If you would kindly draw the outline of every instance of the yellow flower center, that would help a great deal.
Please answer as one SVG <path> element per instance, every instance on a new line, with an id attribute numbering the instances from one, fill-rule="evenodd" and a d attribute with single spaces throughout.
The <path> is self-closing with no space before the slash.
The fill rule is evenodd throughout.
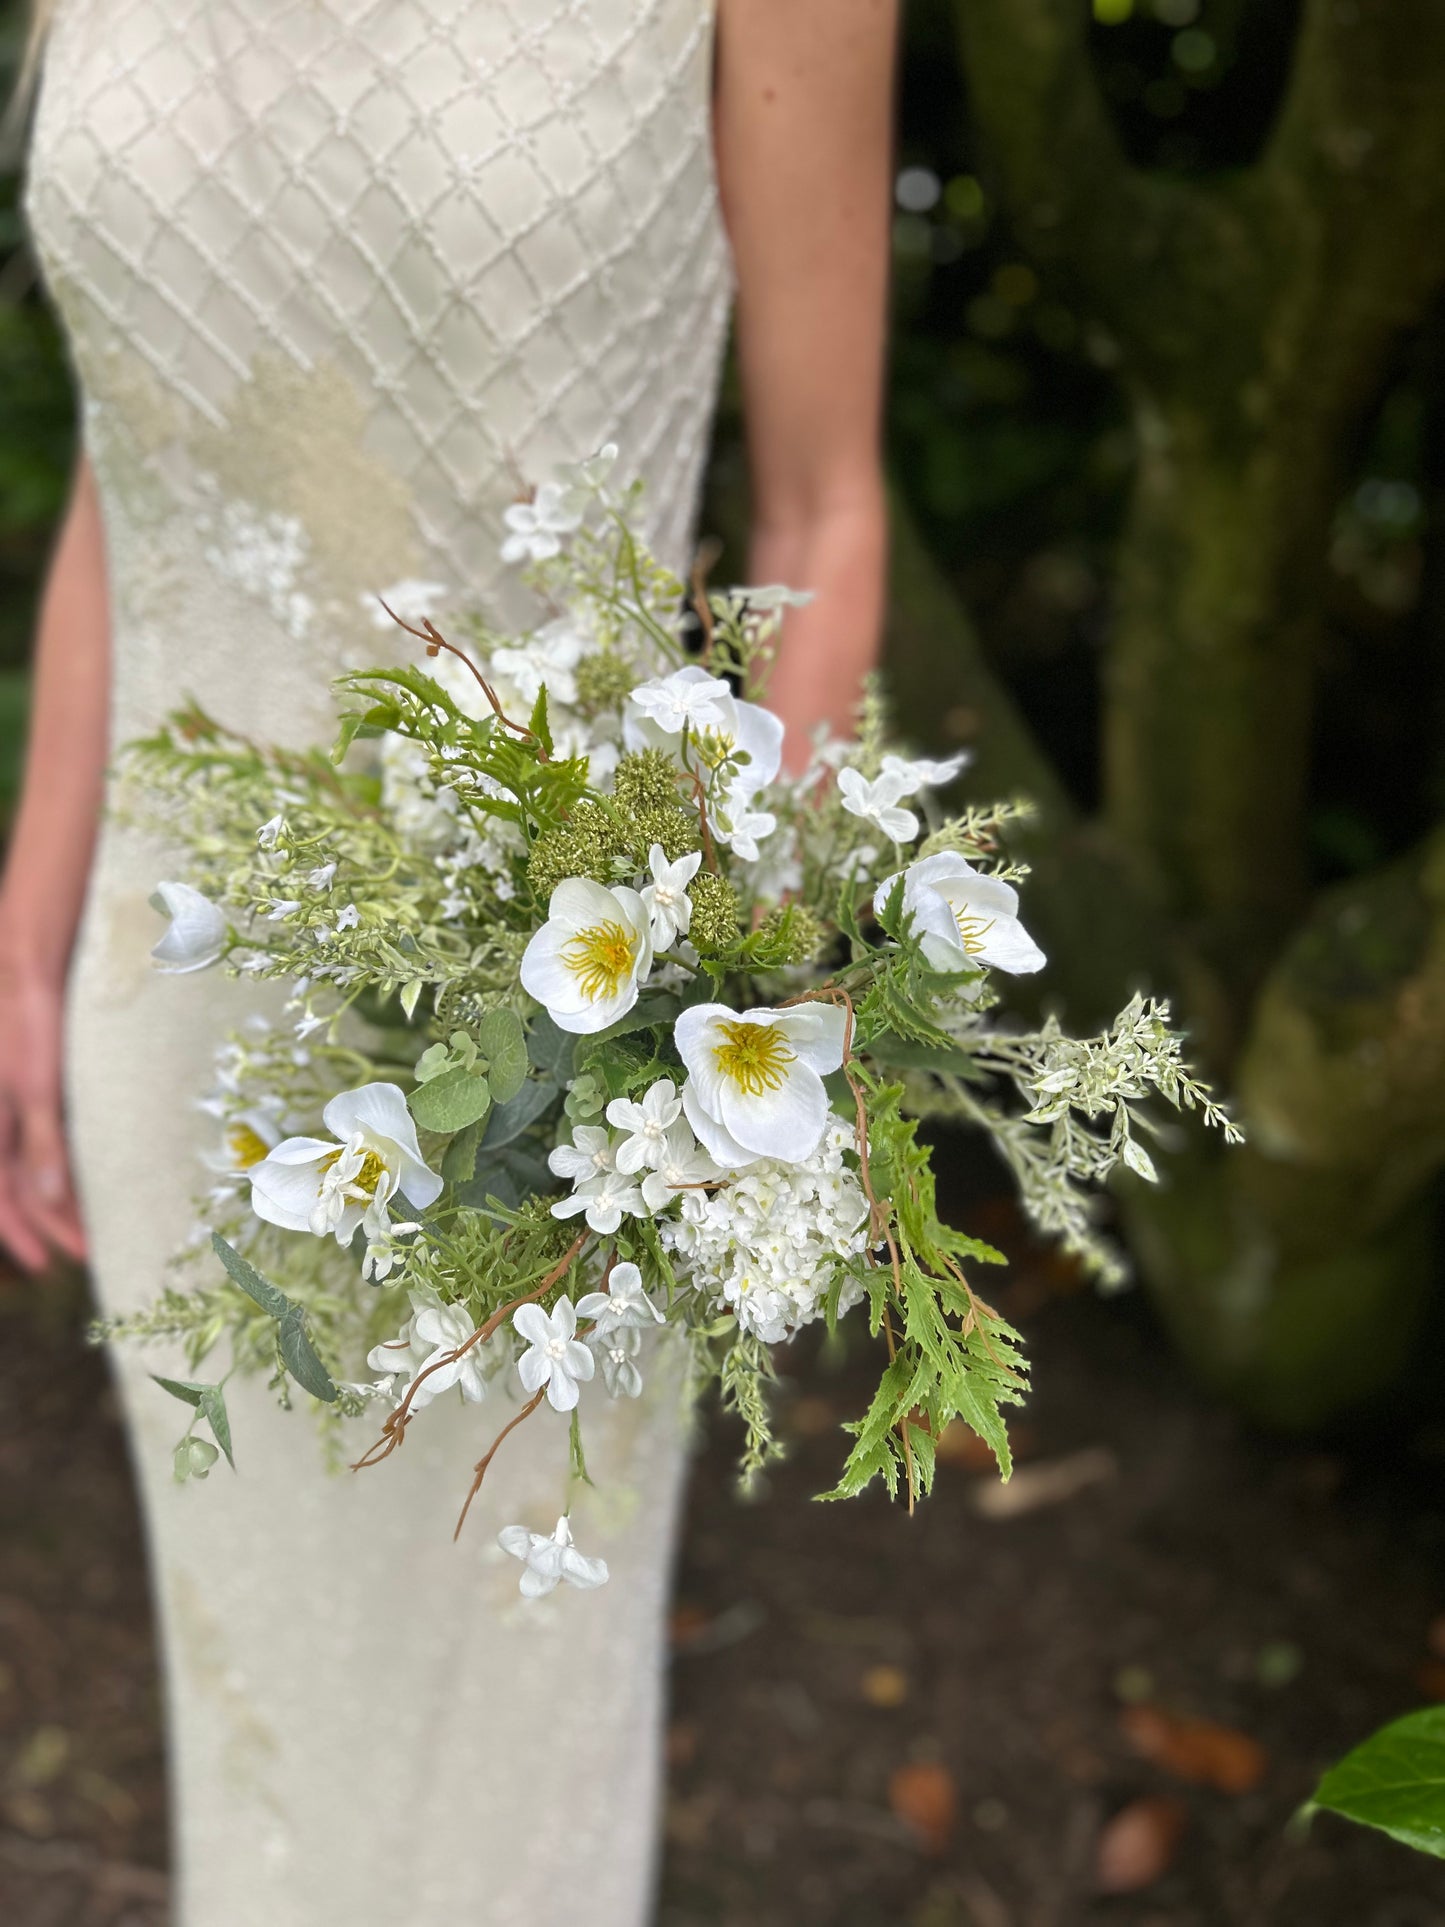
<path id="1" fill-rule="evenodd" d="M 754 1096 L 781 1088 L 786 1079 L 788 1065 L 797 1060 L 781 1032 L 771 1026 L 734 1021 L 719 1023 L 718 1030 L 724 1041 L 714 1045 L 714 1059 L 720 1073 L 731 1080 L 746 1094 Z"/>
<path id="2" fill-rule="evenodd" d="M 386 1168 L 381 1157 L 373 1149 L 363 1152 L 360 1168 L 349 1181 L 349 1188 L 374 1196 Z M 346 1154 L 343 1147 L 323 1158 L 320 1169 L 325 1174 Z"/>
<path id="3" fill-rule="evenodd" d="M 240 1169 L 248 1169 L 265 1159 L 269 1154 L 269 1147 L 257 1132 L 247 1124 L 238 1122 L 231 1125 L 227 1133 L 227 1144 L 233 1163 Z"/>
<path id="4" fill-rule="evenodd" d="M 636 953 L 634 940 L 618 922 L 607 922 L 580 932 L 562 949 L 561 956 L 564 964 L 578 979 L 583 994 L 589 1001 L 616 996 L 621 985 L 631 973 Z"/>
<path id="5" fill-rule="evenodd" d="M 971 912 L 966 902 L 963 906 L 951 906 L 965 952 L 971 956 L 981 954 L 988 932 L 992 929 L 995 919 L 986 919 Z"/>

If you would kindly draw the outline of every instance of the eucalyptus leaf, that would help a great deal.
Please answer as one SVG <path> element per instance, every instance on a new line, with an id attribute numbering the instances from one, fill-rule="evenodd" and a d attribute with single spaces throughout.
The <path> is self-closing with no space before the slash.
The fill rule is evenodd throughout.
<path id="1" fill-rule="evenodd" d="M 616 1022 L 589 1038 L 589 1042 L 607 1042 L 647 1028 L 656 1027 L 671 1029 L 682 1008 L 681 1000 L 671 993 L 656 992 L 640 996 L 633 1008 Z"/>
<path id="2" fill-rule="evenodd" d="M 411 1111 L 418 1124 L 430 1131 L 449 1134 L 464 1130 L 484 1117 L 492 1103 L 492 1092 L 487 1078 L 467 1069 L 459 1067 L 423 1083 L 414 1090 L 409 1101 Z"/>
<path id="3" fill-rule="evenodd" d="M 527 1040 L 519 1019 L 510 1009 L 495 1009 L 484 1016 L 478 1029 L 477 1046 L 488 1062 L 488 1076 L 494 1102 L 504 1105 L 516 1097 L 526 1079 L 528 1057 Z"/>
<path id="4" fill-rule="evenodd" d="M 482 1125 L 479 1120 L 457 1134 L 447 1148 L 441 1160 L 441 1174 L 448 1183 L 465 1184 L 470 1181 L 475 1170 L 478 1149 L 482 1133 Z"/>
<path id="5" fill-rule="evenodd" d="M 175 1380 L 155 1374 L 151 1374 L 154 1381 L 171 1395 L 194 1408 L 199 1408 L 201 1404 L 202 1394 L 211 1388 L 203 1384 L 192 1382 Z"/>
<path id="6" fill-rule="evenodd" d="M 279 1345 L 282 1359 L 288 1371 L 300 1386 L 313 1396 L 326 1403 L 334 1402 L 338 1395 L 337 1389 L 311 1344 L 306 1329 L 304 1312 L 300 1306 L 291 1304 L 279 1324 Z"/>
<path id="7" fill-rule="evenodd" d="M 547 1112 L 555 1102 L 559 1094 L 557 1085 L 547 1080 L 536 1080 L 525 1084 L 510 1102 L 495 1106 L 490 1115 L 482 1142 L 482 1152 L 493 1151 L 510 1143 Z"/>
<path id="8" fill-rule="evenodd" d="M 218 1233 L 212 1233 L 212 1245 L 235 1284 L 272 1318 L 281 1319 L 291 1307 L 291 1301 L 244 1258 Z"/>
<path id="9" fill-rule="evenodd" d="M 1445 1706 L 1436 1706 L 1397 1719 L 1357 1747 L 1321 1779 L 1311 1804 L 1381 1831 L 1404 1844 L 1438 1858 L 1445 1858 Z"/>
<path id="10" fill-rule="evenodd" d="M 233 1471 L 235 1470 L 230 1423 L 222 1387 L 218 1385 L 204 1387 L 200 1401 L 200 1410 L 210 1426 L 212 1433 Z"/>

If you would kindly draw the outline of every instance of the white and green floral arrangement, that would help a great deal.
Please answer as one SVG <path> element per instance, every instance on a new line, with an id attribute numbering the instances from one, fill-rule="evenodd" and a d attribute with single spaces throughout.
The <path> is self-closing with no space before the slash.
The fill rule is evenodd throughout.
<path id="1" fill-rule="evenodd" d="M 965 763 L 908 758 L 890 743 L 878 693 L 865 698 L 855 741 L 816 740 L 800 775 L 784 773 L 782 723 L 761 701 L 790 590 L 687 591 L 639 539 L 639 493 L 614 488 L 611 448 L 511 508 L 505 560 L 524 564 L 548 620 L 520 639 L 466 615 L 442 635 L 437 584 L 398 583 L 373 612 L 417 640 L 431 663 L 345 674 L 339 738 L 330 756 L 252 743 L 190 706 L 126 755 L 130 810 L 185 850 L 185 879 L 158 886 L 170 923 L 153 960 L 171 973 L 212 966 L 288 987 L 282 1016 L 254 1022 L 224 1043 L 206 1110 L 219 1128 L 199 1234 L 153 1305 L 103 1327 L 106 1336 L 181 1342 L 193 1378 L 158 1381 L 193 1410 L 174 1460 L 178 1479 L 202 1478 L 234 1448 L 223 1388 L 233 1372 L 265 1372 L 283 1405 L 304 1392 L 347 1457 L 366 1417 L 377 1432 L 357 1467 L 378 1465 L 443 1396 L 494 1408 L 461 1517 L 503 1438 L 535 1413 L 535 1450 L 557 1452 L 562 1515 L 553 1533 L 509 1523 L 500 1534 L 528 1596 L 605 1581 L 607 1567 L 572 1544 L 567 1495 L 585 1474 L 586 1419 L 601 1400 L 638 1398 L 665 1345 L 683 1346 L 693 1395 L 714 1384 L 745 1426 L 744 1477 L 778 1454 L 767 1397 L 777 1349 L 808 1324 L 866 1318 L 882 1371 L 830 1497 L 853 1496 L 878 1479 L 912 1503 L 931 1489 L 937 1438 L 960 1419 L 1010 1468 L 1003 1410 L 1027 1389 L 1017 1335 L 974 1287 L 1000 1253 L 940 1217 L 919 1117 L 935 1110 L 981 1125 L 1018 1178 L 1026 1210 L 1107 1282 L 1120 1262 L 1094 1229 L 1092 1191 L 1119 1161 L 1150 1178 L 1140 1100 L 1155 1094 L 1234 1131 L 1186 1067 L 1165 1006 L 1136 999 L 1107 1034 L 1085 1042 L 1000 1021 L 991 974 L 1036 972 L 1046 960 L 1023 926 L 1002 838 L 1020 803 L 943 815 L 934 795 Z M 223 1344 L 230 1362 L 219 1380 L 198 1375 Z"/>

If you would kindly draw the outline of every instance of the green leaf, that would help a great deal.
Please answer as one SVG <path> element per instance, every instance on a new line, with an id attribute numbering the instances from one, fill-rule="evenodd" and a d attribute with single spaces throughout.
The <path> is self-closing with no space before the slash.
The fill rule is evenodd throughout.
<path id="1" fill-rule="evenodd" d="M 533 1064 L 559 1084 L 565 1083 L 571 1074 L 577 1039 L 573 1034 L 561 1030 L 545 1011 L 539 1011 L 531 1022 L 527 1038 L 528 1055 Z"/>
<path id="2" fill-rule="evenodd" d="M 671 993 L 657 992 L 640 996 L 636 1005 L 627 1014 L 605 1029 L 592 1035 L 588 1040 L 589 1044 L 604 1043 L 652 1027 L 671 1029 L 682 1008 L 680 1000 Z"/>
<path id="3" fill-rule="evenodd" d="M 446 1181 L 453 1184 L 464 1184 L 470 1181 L 475 1170 L 478 1149 L 482 1133 L 482 1124 L 480 1120 L 455 1135 L 441 1159 L 441 1174 Z"/>
<path id="4" fill-rule="evenodd" d="M 510 1143 L 535 1122 L 552 1106 L 558 1095 L 557 1085 L 545 1080 L 536 1080 L 525 1084 L 510 1102 L 495 1106 L 491 1112 L 482 1141 L 482 1151 L 492 1151 Z"/>
<path id="5" fill-rule="evenodd" d="M 1445 1858 L 1445 1707 L 1433 1707 L 1396 1720 L 1364 1742 L 1322 1777 L 1311 1804 L 1377 1829 L 1408 1846 L 1438 1858 Z"/>
<path id="6" fill-rule="evenodd" d="M 451 1134 L 465 1129 L 485 1116 L 491 1105 L 492 1093 L 487 1078 L 459 1066 L 418 1086 L 409 1098 L 409 1107 L 418 1124 L 429 1131 Z"/>
<path id="7" fill-rule="evenodd" d="M 199 1408 L 201 1404 L 202 1394 L 211 1388 L 203 1384 L 186 1381 L 178 1381 L 155 1374 L 151 1374 L 154 1381 L 171 1395 L 194 1408 Z"/>
<path id="8" fill-rule="evenodd" d="M 222 1387 L 218 1385 L 204 1387 L 200 1402 L 200 1410 L 210 1426 L 212 1433 L 233 1471 L 235 1470 L 230 1424 Z"/>
<path id="9" fill-rule="evenodd" d="M 212 1233 L 212 1245 L 234 1283 L 264 1311 L 273 1318 L 280 1319 L 291 1309 L 291 1301 L 273 1284 L 236 1252 L 219 1233 Z"/>
<path id="10" fill-rule="evenodd" d="M 279 1348 L 286 1369 L 301 1387 L 313 1396 L 326 1403 L 334 1402 L 338 1395 L 337 1389 L 311 1344 L 305 1327 L 305 1314 L 299 1305 L 291 1304 L 279 1324 Z"/>
<path id="11" fill-rule="evenodd" d="M 488 1063 L 488 1077 L 494 1102 L 504 1105 L 517 1096 L 526 1078 L 528 1055 L 527 1040 L 519 1019 L 510 1009 L 496 1009 L 484 1016 L 478 1028 L 477 1046 Z"/>
<path id="12" fill-rule="evenodd" d="M 529 727 L 547 757 L 551 757 L 554 751 L 554 744 L 548 721 L 548 702 L 546 688 L 544 684 L 539 691 L 530 716 Z"/>

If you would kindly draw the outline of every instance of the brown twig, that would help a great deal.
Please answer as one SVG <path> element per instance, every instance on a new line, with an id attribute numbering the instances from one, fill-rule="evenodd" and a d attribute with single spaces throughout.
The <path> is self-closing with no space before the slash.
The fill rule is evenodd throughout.
<path id="1" fill-rule="evenodd" d="M 690 579 L 695 611 L 704 638 L 700 658 L 703 667 L 710 668 L 714 649 L 715 625 L 707 594 L 707 576 L 720 551 L 720 545 L 713 539 L 700 544 L 695 557 Z"/>
<path id="2" fill-rule="evenodd" d="M 579 1234 L 557 1265 L 532 1290 L 501 1306 L 458 1347 L 439 1355 L 412 1379 L 400 1403 L 383 1424 L 381 1437 L 350 1469 L 358 1471 L 381 1462 L 403 1442 L 415 1394 L 424 1380 L 445 1365 L 453 1363 L 490 1338 L 505 1319 L 523 1305 L 544 1296 L 564 1276 L 584 1247 L 589 1234 L 585 1231 Z"/>
<path id="3" fill-rule="evenodd" d="M 528 1402 L 508 1423 L 498 1435 L 489 1449 L 475 1466 L 473 1480 L 465 1499 L 454 1532 L 454 1542 L 458 1539 L 467 1517 L 472 1502 L 479 1490 L 491 1461 L 505 1438 L 513 1430 L 539 1406 L 546 1394 L 546 1387 L 542 1386 Z"/>
<path id="4" fill-rule="evenodd" d="M 429 617 L 422 617 L 420 629 L 401 618 L 379 595 L 376 599 L 396 623 L 409 634 L 425 643 L 428 657 L 435 657 L 440 651 L 446 651 L 458 659 L 474 677 L 499 723 L 519 737 L 536 745 L 539 761 L 549 761 L 545 748 L 531 728 L 521 724 L 506 715 L 495 692 L 479 668 L 466 651 L 451 643 L 441 634 Z"/>

